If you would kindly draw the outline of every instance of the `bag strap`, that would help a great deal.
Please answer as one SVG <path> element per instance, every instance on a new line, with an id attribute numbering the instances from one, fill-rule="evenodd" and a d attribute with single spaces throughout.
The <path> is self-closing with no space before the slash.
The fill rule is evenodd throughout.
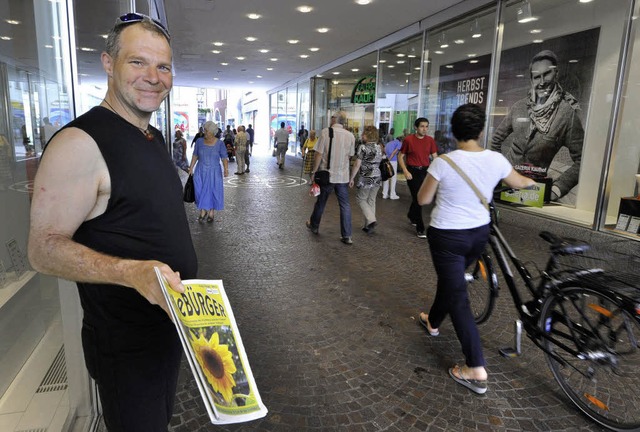
<path id="1" fill-rule="evenodd" d="M 331 170 L 330 169 L 331 157 L 331 152 L 332 142 L 334 135 L 333 131 L 334 132 L 332 127 L 329 127 L 328 130 L 330 140 L 329 143 L 329 147 L 327 163 L 327 171 Z"/>
<path id="2" fill-rule="evenodd" d="M 445 154 L 438 156 L 446 161 L 465 181 L 472 189 L 478 197 L 483 205 L 488 212 L 489 210 L 489 205 L 486 199 L 479 190 L 476 186 L 471 180 L 454 161 L 450 159 L 450 157 Z"/>

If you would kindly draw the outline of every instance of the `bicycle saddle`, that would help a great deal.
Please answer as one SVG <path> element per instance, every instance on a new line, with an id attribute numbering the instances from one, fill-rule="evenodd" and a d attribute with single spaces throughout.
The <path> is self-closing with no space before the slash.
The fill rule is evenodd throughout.
<path id="1" fill-rule="evenodd" d="M 580 254 L 590 249 L 590 245 L 587 243 L 581 240 L 569 238 L 563 238 L 559 237 L 554 234 L 547 231 L 543 231 L 539 233 L 540 237 L 551 244 L 551 250 L 553 254 L 560 255 L 567 255 Z"/>

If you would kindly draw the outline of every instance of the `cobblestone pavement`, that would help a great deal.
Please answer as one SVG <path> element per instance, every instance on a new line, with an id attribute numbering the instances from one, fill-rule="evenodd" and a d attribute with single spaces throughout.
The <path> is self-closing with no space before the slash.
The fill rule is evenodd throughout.
<path id="1" fill-rule="evenodd" d="M 399 200 L 378 200 L 378 229 L 372 236 L 361 231 L 363 217 L 352 195 L 354 245 L 341 244 L 337 200 L 331 196 L 317 236 L 304 227 L 316 200 L 308 195 L 309 184 L 300 178 L 301 160 L 288 156 L 285 169 L 279 171 L 272 157 L 253 157 L 250 174 L 228 177 L 225 186 L 225 210 L 217 213 L 213 224 L 198 223 L 195 206 L 186 204 L 199 261 L 199 278 L 223 279 L 262 399 L 270 413 L 262 420 L 216 428 L 210 424 L 195 384 L 184 360 L 172 427 L 173 431 L 444 431 L 486 430 L 505 431 L 550 431 L 601 430 L 570 403 L 555 382 L 539 349 L 523 337 L 523 356 L 510 360 L 499 356 L 498 349 L 512 344 L 515 313 L 507 288 L 503 288 L 492 317 L 480 329 L 490 376 L 487 395 L 478 397 L 449 378 L 447 368 L 464 360 L 449 319 L 441 327 L 441 337 L 431 338 L 417 322 L 418 313 L 429 306 L 435 292 L 435 276 L 426 241 L 417 237 L 406 216 L 410 198 L 406 184 L 398 182 Z M 535 254 L 545 250 L 544 242 L 525 229 L 503 226 L 504 233 L 523 260 L 542 261 Z"/>

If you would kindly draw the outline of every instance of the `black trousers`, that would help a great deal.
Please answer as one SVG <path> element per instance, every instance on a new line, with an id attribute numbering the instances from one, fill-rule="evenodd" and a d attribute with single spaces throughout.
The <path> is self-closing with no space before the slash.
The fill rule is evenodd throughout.
<path id="1" fill-rule="evenodd" d="M 407 215 L 411 222 L 412 223 L 416 224 L 416 231 L 420 233 L 425 231 L 425 227 L 422 215 L 422 206 L 419 205 L 417 198 L 418 192 L 427 175 L 427 171 L 426 168 L 422 169 L 418 169 L 410 166 L 407 166 L 408 171 L 412 174 L 412 180 L 407 180 L 407 184 L 410 190 L 412 201 Z"/>
<path id="2" fill-rule="evenodd" d="M 166 432 L 172 415 L 182 352 L 182 348 L 174 326 L 171 322 L 142 328 L 130 326 L 119 328 L 107 325 L 95 326 L 83 322 L 82 338 L 85 361 L 90 375 L 96 381 L 103 411 L 103 417 L 109 432 Z"/>

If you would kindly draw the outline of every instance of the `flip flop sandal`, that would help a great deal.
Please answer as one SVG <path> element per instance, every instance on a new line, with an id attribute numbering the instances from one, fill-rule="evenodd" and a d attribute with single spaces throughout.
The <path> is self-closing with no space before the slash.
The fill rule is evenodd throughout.
<path id="1" fill-rule="evenodd" d="M 460 375 L 461 373 L 461 368 L 457 365 L 449 369 L 449 374 L 453 379 L 453 380 L 467 388 L 472 391 L 478 394 L 485 394 L 488 388 L 487 385 L 487 381 L 482 381 L 471 379 L 466 379 L 461 376 L 457 376 L 454 374 L 454 370 L 457 370 Z"/>
<path id="2" fill-rule="evenodd" d="M 206 221 L 209 223 L 211 223 L 215 220 L 211 217 L 207 217 Z"/>
<path id="3" fill-rule="evenodd" d="M 422 319 L 421 315 L 419 315 L 418 318 L 419 323 L 425 328 L 430 335 L 435 337 L 440 335 L 438 334 L 440 334 L 438 329 L 436 329 L 430 328 L 430 326 L 428 322 Z"/>

